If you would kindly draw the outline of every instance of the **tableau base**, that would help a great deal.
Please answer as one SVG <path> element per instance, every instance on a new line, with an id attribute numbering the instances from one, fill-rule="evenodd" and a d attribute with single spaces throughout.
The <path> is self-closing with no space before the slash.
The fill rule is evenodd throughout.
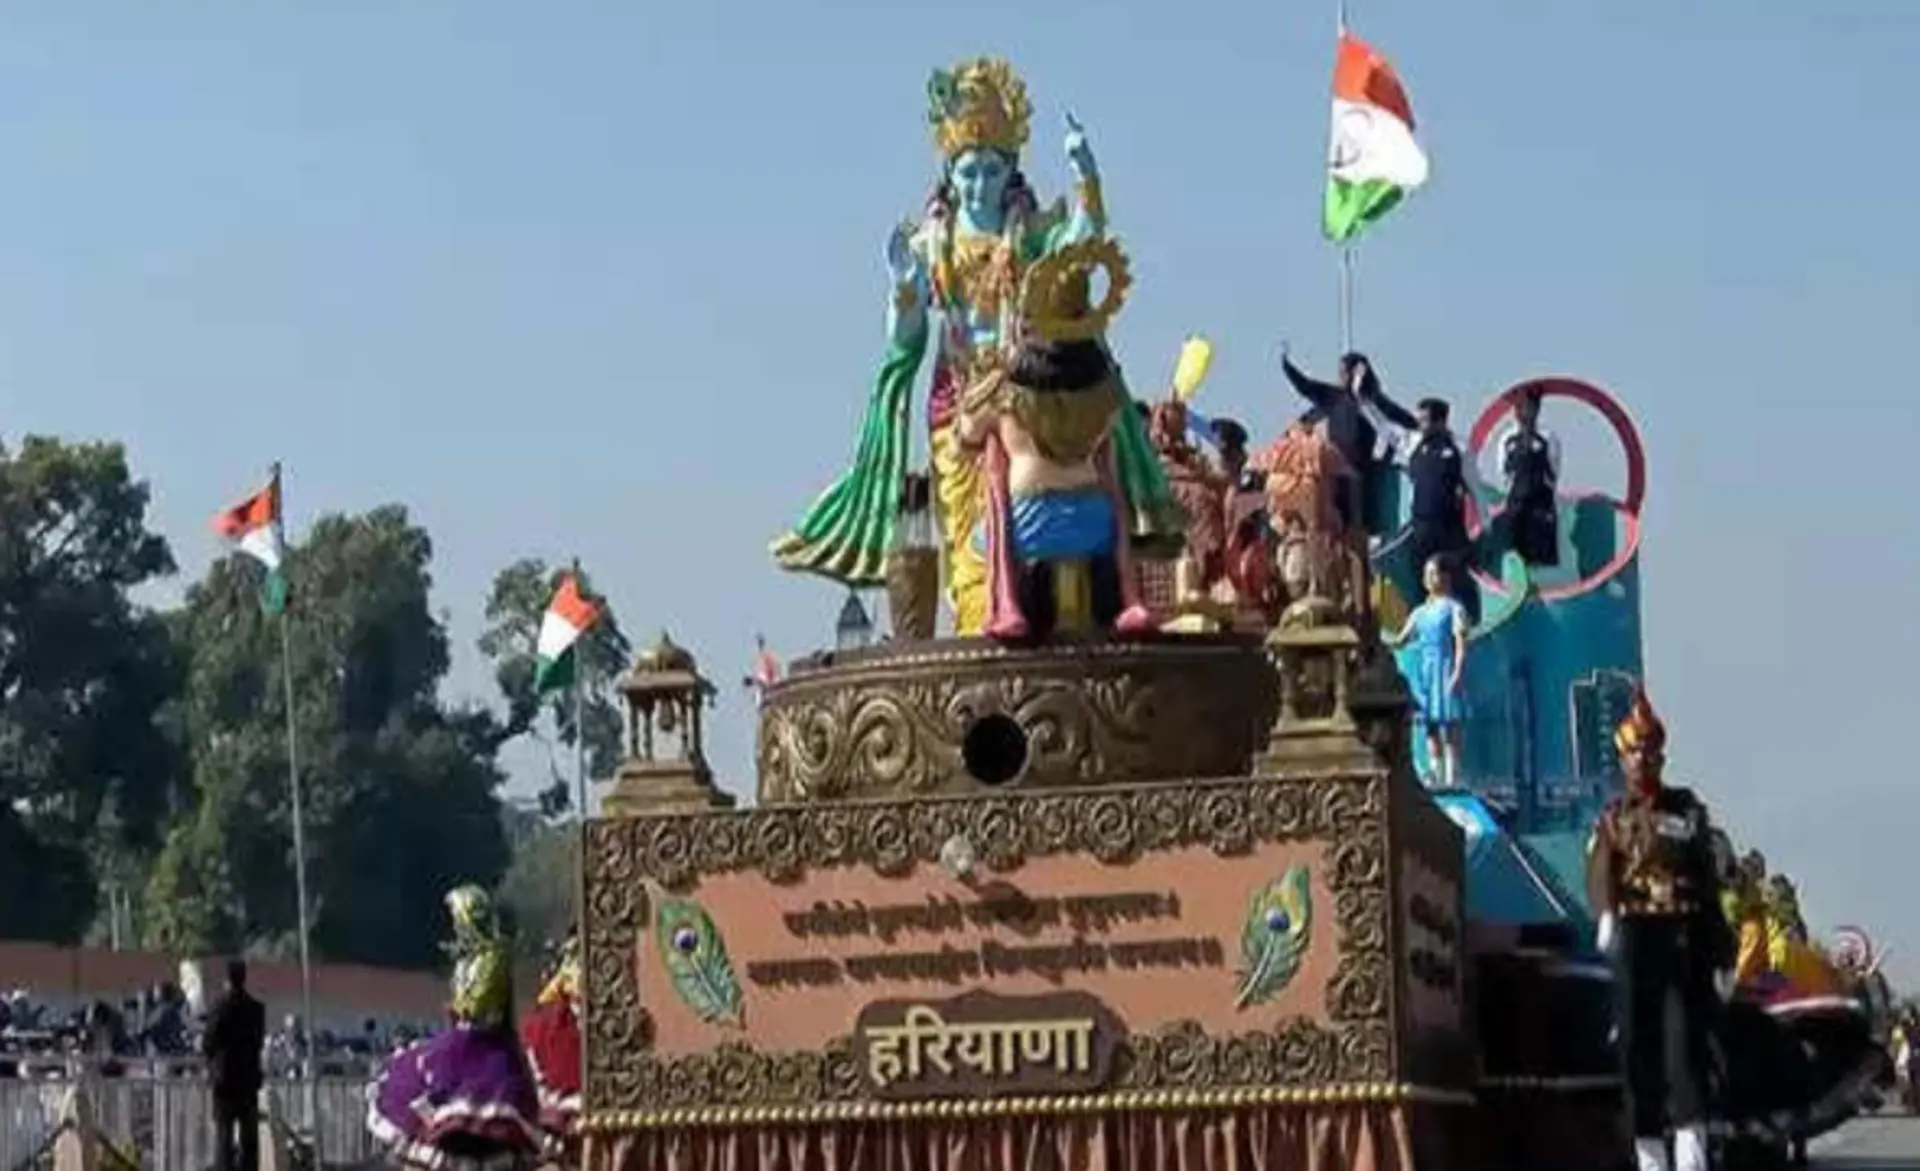
<path id="1" fill-rule="evenodd" d="M 791 675 L 763 692 L 758 739 L 759 800 L 764 803 L 926 796 L 1071 785 L 1107 785 L 1242 774 L 1273 718 L 1277 681 L 1258 637 L 1221 633 L 1055 642 L 1033 647 L 1003 646 L 985 638 L 893 643 L 797 662 Z"/>

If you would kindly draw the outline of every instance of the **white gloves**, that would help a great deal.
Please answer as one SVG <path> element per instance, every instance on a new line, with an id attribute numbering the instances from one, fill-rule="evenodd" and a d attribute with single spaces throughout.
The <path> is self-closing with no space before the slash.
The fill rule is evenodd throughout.
<path id="1" fill-rule="evenodd" d="M 1613 912 L 1605 912 L 1600 916 L 1597 926 L 1595 940 L 1597 949 L 1604 954 L 1612 955 L 1616 932 L 1616 921 Z"/>

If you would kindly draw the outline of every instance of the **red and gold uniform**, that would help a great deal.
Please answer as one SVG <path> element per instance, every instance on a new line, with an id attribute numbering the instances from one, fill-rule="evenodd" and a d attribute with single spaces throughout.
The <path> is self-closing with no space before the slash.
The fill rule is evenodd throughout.
<path id="1" fill-rule="evenodd" d="M 1679 1171 L 1706 1171 L 1705 1123 L 1707 1119 L 1713 1021 L 1718 1017 L 1718 985 L 1730 983 L 1736 943 L 1724 915 L 1708 808 L 1691 790 L 1662 783 L 1666 731 L 1642 693 L 1614 736 L 1627 788 L 1603 809 L 1588 850 L 1589 901 L 1601 921 L 1602 946 L 1614 959 L 1618 1022 L 1638 1158 L 1642 1171 L 1658 1171 L 1666 1166 L 1665 1139 L 1671 1132 Z"/>

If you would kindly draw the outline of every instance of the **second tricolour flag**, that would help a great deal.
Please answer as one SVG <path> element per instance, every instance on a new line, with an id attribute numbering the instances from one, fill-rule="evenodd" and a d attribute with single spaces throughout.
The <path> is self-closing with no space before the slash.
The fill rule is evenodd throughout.
<path id="1" fill-rule="evenodd" d="M 535 687 L 537 694 L 568 686 L 575 676 L 578 639 L 599 619 L 601 608 L 582 594 L 576 574 L 568 573 L 561 580 L 543 617 L 537 637 Z"/>
<path id="2" fill-rule="evenodd" d="M 276 467 L 268 484 L 246 500 L 216 515 L 213 524 L 218 533 L 265 568 L 266 575 L 261 594 L 263 608 L 272 615 L 283 611 L 287 598 L 287 585 L 284 573 L 284 537 L 281 510 L 280 474 Z"/>
<path id="3" fill-rule="evenodd" d="M 1414 119 L 1404 87 L 1388 62 L 1369 45 L 1342 28 L 1340 33 L 1333 82 L 1331 137 L 1328 182 L 1324 201 L 1323 230 L 1329 241 L 1349 243 L 1428 178 L 1428 160 L 1414 137 Z"/>

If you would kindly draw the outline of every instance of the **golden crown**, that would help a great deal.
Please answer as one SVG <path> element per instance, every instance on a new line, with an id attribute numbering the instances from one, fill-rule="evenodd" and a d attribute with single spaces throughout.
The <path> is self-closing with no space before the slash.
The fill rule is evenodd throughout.
<path id="1" fill-rule="evenodd" d="M 1057 343 L 1091 340 L 1102 336 L 1124 303 L 1132 282 L 1129 260 L 1112 239 L 1097 236 L 1070 244 L 1033 262 L 1024 278 L 1018 304 L 1018 317 L 1024 329 L 1045 341 Z M 1099 304 L 1092 303 L 1092 279 L 1096 272 L 1104 272 L 1108 284 Z"/>
<path id="2" fill-rule="evenodd" d="M 959 64 L 951 70 L 935 70 L 928 82 L 929 118 L 937 147 L 946 159 L 952 160 L 968 149 L 989 147 L 1017 156 L 1027 142 L 1032 111 L 1025 85 L 1003 59 L 979 58 Z"/>

